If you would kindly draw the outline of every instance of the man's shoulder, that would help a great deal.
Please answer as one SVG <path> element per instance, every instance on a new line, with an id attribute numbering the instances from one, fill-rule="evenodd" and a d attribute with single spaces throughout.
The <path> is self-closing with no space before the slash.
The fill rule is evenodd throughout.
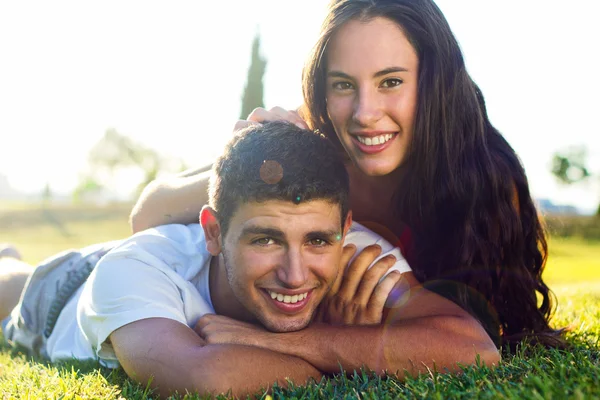
<path id="1" fill-rule="evenodd" d="M 393 255 L 397 260 L 395 265 L 390 270 L 396 270 L 402 273 L 411 271 L 410 267 L 403 256 L 397 243 L 392 244 L 382 236 L 359 223 L 355 222 L 354 221 L 346 236 L 344 244 L 346 245 L 351 244 L 355 245 L 358 251 L 355 254 L 351 261 L 365 248 L 368 246 L 376 244 L 380 246 L 382 251 L 380 255 L 375 261 L 387 255 Z"/>
<path id="2" fill-rule="evenodd" d="M 188 264 L 195 265 L 209 256 L 206 250 L 205 240 L 203 230 L 199 224 L 182 225 L 178 224 L 168 224 L 141 231 L 122 241 L 116 246 L 104 257 L 103 261 L 122 259 L 136 259 L 154 266 L 159 259 L 163 263 L 170 265 L 183 265 Z"/>
<path id="3" fill-rule="evenodd" d="M 385 249 L 394 247 L 390 241 L 385 238 L 380 234 L 355 221 L 354 220 L 346 236 L 345 244 L 353 244 L 357 245 L 360 244 L 365 245 L 377 244 L 381 245 Z"/>

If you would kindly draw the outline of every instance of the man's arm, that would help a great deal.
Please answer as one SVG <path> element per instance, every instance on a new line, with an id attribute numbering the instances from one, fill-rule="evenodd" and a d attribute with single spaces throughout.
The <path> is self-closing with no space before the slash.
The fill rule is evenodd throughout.
<path id="1" fill-rule="evenodd" d="M 222 317 L 209 315 L 201 319 L 195 330 L 210 343 L 231 343 L 248 344 L 298 357 L 307 361 L 324 373 L 340 372 L 340 366 L 347 372 L 365 367 L 379 373 L 397 373 L 401 378 L 405 371 L 414 374 L 435 367 L 439 371 L 459 371 L 458 364 L 474 364 L 478 354 L 481 361 L 488 365 L 495 364 L 501 359 L 494 344 L 480 324 L 470 315 L 452 302 L 423 288 L 412 273 L 403 273 L 400 285 L 410 289 L 401 294 L 384 322 L 380 325 L 360 326 L 333 326 L 321 324 L 314 324 L 303 330 L 284 334 L 275 334 L 264 331 L 259 334 L 251 334 L 230 321 L 223 323 Z"/>
<path id="2" fill-rule="evenodd" d="M 297 384 L 302 384 L 311 378 L 319 380 L 321 376 L 318 370 L 302 359 L 259 348 L 240 345 L 207 345 L 192 329 L 176 321 L 164 318 L 150 318 L 131 323 L 116 330 L 110 335 L 110 340 L 120 363 L 131 378 L 143 384 L 152 379 L 151 384 L 161 396 L 166 396 L 176 391 L 180 393 L 195 392 L 202 394 L 213 394 L 226 393 L 231 389 L 233 395 L 238 396 L 255 393 L 263 388 L 267 388 L 275 382 L 283 386 L 287 384 L 286 379 L 290 379 Z"/>

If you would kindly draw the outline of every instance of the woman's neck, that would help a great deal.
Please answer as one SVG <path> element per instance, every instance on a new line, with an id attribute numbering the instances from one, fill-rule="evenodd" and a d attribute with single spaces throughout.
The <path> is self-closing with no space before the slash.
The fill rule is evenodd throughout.
<path id="1" fill-rule="evenodd" d="M 402 171 L 400 168 L 390 174 L 383 176 L 369 176 L 365 174 L 353 164 L 348 164 L 346 167 L 349 174 L 350 182 L 350 207 L 353 213 L 353 219 L 359 222 L 366 221 L 382 225 L 394 232 L 394 234 L 399 235 L 403 227 L 397 216 L 397 206 L 394 195 L 398 189 L 402 175 Z"/>

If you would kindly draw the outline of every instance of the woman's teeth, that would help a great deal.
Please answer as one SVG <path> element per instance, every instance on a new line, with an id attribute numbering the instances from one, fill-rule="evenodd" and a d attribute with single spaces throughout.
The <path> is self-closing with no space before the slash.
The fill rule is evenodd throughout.
<path id="1" fill-rule="evenodd" d="M 276 300 L 280 302 L 289 303 L 296 303 L 304 299 L 308 296 L 308 292 L 307 292 L 300 294 L 291 296 L 289 295 L 283 295 L 283 294 L 271 291 L 268 291 L 268 292 L 272 299 Z"/>
<path id="2" fill-rule="evenodd" d="M 356 136 L 358 141 L 367 146 L 378 145 L 382 144 L 392 139 L 393 138 L 394 134 L 390 133 L 389 134 L 385 134 L 373 137 Z"/>

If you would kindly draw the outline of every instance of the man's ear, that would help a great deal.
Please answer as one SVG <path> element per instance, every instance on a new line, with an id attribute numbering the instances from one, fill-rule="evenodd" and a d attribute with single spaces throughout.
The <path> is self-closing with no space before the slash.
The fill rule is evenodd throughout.
<path id="1" fill-rule="evenodd" d="M 200 223 L 204 231 L 207 251 L 214 256 L 218 256 L 221 252 L 222 247 L 221 228 L 215 212 L 210 206 L 204 205 L 200 213 Z"/>
<path id="2" fill-rule="evenodd" d="M 352 212 L 350 209 L 347 214 L 346 219 L 344 223 L 343 234 L 344 239 L 349 230 L 352 224 Z"/>

